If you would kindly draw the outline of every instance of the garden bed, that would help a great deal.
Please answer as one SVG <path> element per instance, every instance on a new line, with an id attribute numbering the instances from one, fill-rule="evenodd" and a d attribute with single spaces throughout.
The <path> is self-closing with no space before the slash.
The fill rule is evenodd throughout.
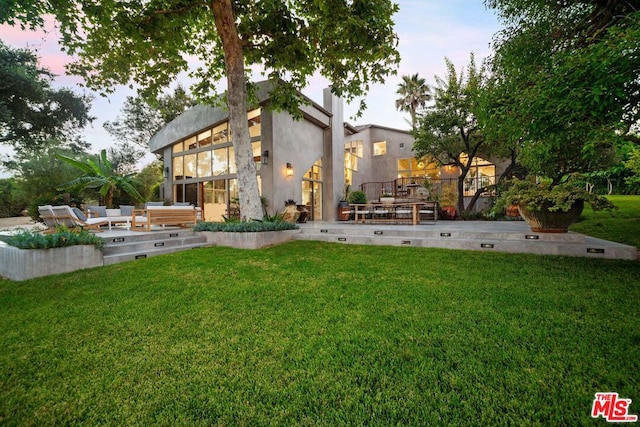
<path id="1" fill-rule="evenodd" d="M 103 252 L 94 245 L 80 245 L 57 248 L 41 249 L 21 249 L 1 243 L 0 244 L 0 276 L 13 280 L 24 280 L 51 275 L 75 271 L 80 269 L 97 267 L 103 265 Z"/>
<path id="2" fill-rule="evenodd" d="M 295 234 L 301 233 L 299 229 L 293 230 L 286 230 L 259 232 L 222 232 L 200 231 L 207 236 L 207 242 L 215 245 L 243 249 L 258 249 L 283 243 L 293 240 Z"/>

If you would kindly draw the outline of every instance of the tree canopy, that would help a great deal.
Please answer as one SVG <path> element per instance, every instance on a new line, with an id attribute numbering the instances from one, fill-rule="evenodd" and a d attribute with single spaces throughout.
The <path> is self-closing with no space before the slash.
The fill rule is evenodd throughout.
<path id="1" fill-rule="evenodd" d="M 86 124 L 93 119 L 89 116 L 90 98 L 76 94 L 69 89 L 55 89 L 51 87 L 53 76 L 48 70 L 39 66 L 37 56 L 31 51 L 24 49 L 12 49 L 0 41 L 0 142 L 12 146 L 19 154 L 31 153 L 52 144 L 59 145 L 64 142 L 70 142 Z"/>
<path id="2" fill-rule="evenodd" d="M 423 113 L 418 116 L 418 122 L 414 134 L 415 139 L 414 151 L 417 158 L 428 157 L 433 159 L 441 165 L 452 165 L 458 167 L 461 172 L 457 182 L 458 204 L 458 212 L 465 213 L 464 198 L 464 181 L 480 148 L 486 142 L 478 124 L 477 114 L 485 84 L 486 76 L 483 68 L 477 66 L 472 54 L 467 69 L 458 73 L 454 65 L 449 59 L 445 58 L 447 73 L 444 77 L 436 76 L 436 83 L 433 96 L 434 104 L 425 108 Z M 473 206 L 475 200 L 468 206 L 469 211 Z"/>
<path id="3" fill-rule="evenodd" d="M 149 141 L 161 128 L 191 107 L 195 105 L 196 101 L 187 92 L 182 85 L 178 84 L 173 93 L 163 94 L 156 99 L 151 100 L 140 96 L 128 96 L 119 114 L 114 121 L 104 123 L 104 127 L 110 135 L 116 139 L 117 143 L 108 149 L 108 153 L 115 170 L 122 174 L 134 171 L 139 160 L 149 152 Z"/>
<path id="4" fill-rule="evenodd" d="M 186 2 L 182 0 L 137 0 L 126 2 L 98 2 L 87 0 L 71 0 L 64 2 L 33 0 L 9 0 L 0 21 L 33 26 L 41 24 L 43 13 L 53 13 L 60 23 L 63 46 L 78 60 L 70 66 L 70 71 L 84 76 L 89 87 L 108 91 L 118 84 L 136 84 L 145 96 L 155 95 L 172 83 L 180 73 L 187 72 L 196 82 L 190 91 L 202 102 L 216 104 L 215 82 L 225 77 L 227 81 L 227 103 L 234 140 L 242 215 L 246 218 L 262 218 L 262 213 L 246 117 L 248 101 L 246 88 L 248 68 L 260 67 L 267 77 L 279 83 L 271 94 L 271 106 L 298 115 L 297 107 L 303 100 L 297 92 L 305 87 L 309 78 L 317 73 L 332 81 L 332 91 L 349 101 L 366 93 L 371 83 L 382 82 L 386 76 L 394 72 L 399 60 L 392 18 L 398 7 L 390 0 L 309 0 L 287 1 L 213 0 L 209 2 Z"/>
<path id="5" fill-rule="evenodd" d="M 562 2 L 550 0 L 487 0 L 486 5 L 497 10 L 506 27 L 496 38 L 492 72 L 500 89 L 501 99 L 497 99 L 487 131 L 489 135 L 498 135 L 518 141 L 519 160 L 533 173 L 549 177 L 558 182 L 569 173 L 589 171 L 605 167 L 611 160 L 615 144 L 624 139 L 640 142 L 636 135 L 640 111 L 640 11 L 634 2 L 622 0 L 599 1 L 573 0 Z"/>
<path id="6" fill-rule="evenodd" d="M 172 94 L 164 94 L 152 101 L 141 96 L 127 96 L 119 116 L 113 121 L 104 123 L 104 128 L 119 142 L 148 152 L 149 140 L 165 125 L 191 107 L 195 105 L 195 101 L 186 91 L 183 86 L 178 85 Z"/>
<path id="7" fill-rule="evenodd" d="M 424 78 L 419 77 L 418 73 L 408 76 L 402 76 L 402 82 L 399 84 L 396 92 L 399 97 L 395 103 L 397 110 L 409 112 L 411 119 L 411 123 L 412 129 L 415 129 L 417 122 L 417 115 L 419 110 L 425 108 L 427 104 L 432 98 L 431 89 Z"/>

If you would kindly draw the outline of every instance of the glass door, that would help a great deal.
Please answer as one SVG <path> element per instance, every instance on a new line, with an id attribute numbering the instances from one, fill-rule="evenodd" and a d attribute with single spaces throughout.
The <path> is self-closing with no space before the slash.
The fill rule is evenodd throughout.
<path id="1" fill-rule="evenodd" d="M 226 180 L 216 180 L 213 181 L 202 183 L 203 211 L 203 216 L 205 221 L 223 221 L 223 215 L 227 215 L 227 201 Z"/>

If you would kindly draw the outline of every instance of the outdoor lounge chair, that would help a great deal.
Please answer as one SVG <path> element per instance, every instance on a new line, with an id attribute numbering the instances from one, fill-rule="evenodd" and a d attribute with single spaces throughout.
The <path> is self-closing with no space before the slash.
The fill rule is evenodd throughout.
<path id="1" fill-rule="evenodd" d="M 57 222 L 51 205 L 45 205 L 41 206 L 38 206 L 38 209 L 40 218 L 47 228 L 41 232 L 48 234 L 55 232 L 58 222 Z"/>
<path id="2" fill-rule="evenodd" d="M 63 205 L 61 206 L 53 206 L 52 209 L 55 219 L 59 225 L 64 225 L 70 228 L 75 227 L 79 227 L 86 229 L 100 231 L 100 226 L 108 224 L 108 221 L 104 218 L 86 218 L 88 219 L 81 218 L 76 214 L 72 208 L 67 205 Z"/>

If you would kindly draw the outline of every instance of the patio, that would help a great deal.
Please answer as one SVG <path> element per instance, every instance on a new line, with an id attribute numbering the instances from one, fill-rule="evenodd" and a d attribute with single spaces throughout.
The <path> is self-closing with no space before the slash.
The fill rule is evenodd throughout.
<path id="1" fill-rule="evenodd" d="M 358 224 L 351 222 L 314 222 L 299 224 L 300 230 L 289 232 L 272 245 L 289 240 L 311 240 L 349 244 L 399 246 L 546 255 L 632 260 L 638 259 L 638 248 L 570 232 L 565 234 L 533 233 L 524 221 L 441 221 L 416 225 L 390 224 Z M 71 263 L 68 254 L 49 261 L 47 251 L 34 251 L 26 258 L 20 256 L 21 250 L 0 246 L 6 253 L 3 257 L 4 261 L 11 260 L 4 267 L 8 269 L 3 275 L 23 280 L 27 278 L 70 271 L 100 265 L 107 265 L 205 246 L 218 245 L 250 248 L 246 243 L 243 247 L 232 243 L 217 242 L 224 236 L 214 233 L 197 233 L 189 229 L 169 226 L 165 227 L 155 225 L 151 231 L 132 231 L 122 227 L 105 228 L 97 235 L 106 241 L 106 247 L 99 260 L 88 261 L 98 255 L 77 255 Z M 7 234 L 20 229 L 38 227 L 27 218 L 0 220 L 0 233 Z M 244 240 L 256 240 L 255 233 L 230 233 L 241 234 Z M 81 259 L 88 259 L 84 264 Z"/>
<path id="2" fill-rule="evenodd" d="M 521 253 L 633 260 L 638 258 L 638 250 L 634 247 L 591 237 L 578 233 L 533 233 L 525 221 L 442 221 L 412 225 L 356 224 L 352 222 L 320 222 L 300 224 L 301 233 L 295 237 L 300 240 L 317 240 L 350 244 L 383 245 L 423 247 L 516 253 Z"/>

